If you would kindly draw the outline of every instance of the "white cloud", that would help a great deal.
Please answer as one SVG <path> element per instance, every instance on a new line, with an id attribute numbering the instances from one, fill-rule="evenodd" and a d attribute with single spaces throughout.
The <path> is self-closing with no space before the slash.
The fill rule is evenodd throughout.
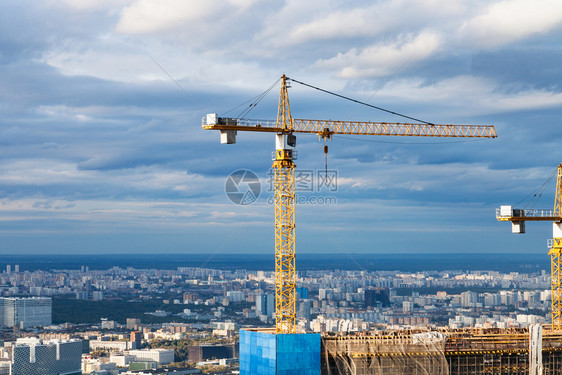
<path id="1" fill-rule="evenodd" d="M 271 84 L 271 80 L 280 72 L 260 65 L 257 61 L 245 58 L 235 59 L 224 59 L 225 51 L 211 46 L 204 52 L 196 52 L 175 42 L 171 44 L 176 47 L 162 45 L 159 41 L 151 40 L 142 41 L 126 38 L 120 34 L 94 41 L 66 43 L 52 48 L 44 53 L 40 61 L 58 69 L 62 74 L 70 76 L 88 76 L 116 82 L 138 83 L 145 82 L 164 81 L 166 86 L 172 87 L 174 84 L 170 79 L 152 59 L 152 58 L 171 76 L 189 92 L 195 89 L 209 89 L 211 84 L 228 85 L 238 88 L 262 89 Z M 247 79 L 248 72 L 253 72 L 252 80 Z"/>
<path id="2" fill-rule="evenodd" d="M 231 3 L 227 1 L 215 0 L 192 0 L 188 1 L 180 0 L 162 0 L 158 1 L 144 0 L 137 0 L 132 4 L 122 9 L 121 16 L 116 28 L 118 32 L 134 34 L 145 34 L 165 30 L 169 30 L 183 24 L 195 23 L 200 24 L 206 21 L 219 23 L 221 18 L 219 15 L 228 15 L 231 11 Z"/>
<path id="3" fill-rule="evenodd" d="M 84 45 L 76 44 L 72 46 L 67 45 L 52 49 L 43 55 L 41 61 L 60 70 L 64 75 L 75 76 L 82 75 L 120 82 L 138 82 L 142 80 L 150 81 L 162 77 L 158 68 L 143 51 L 113 38 L 112 42 L 93 45 Z"/>
<path id="4" fill-rule="evenodd" d="M 365 5 L 361 4 L 351 4 L 347 1 L 331 1 L 328 6 L 320 6 L 316 3 L 310 1 L 306 2 L 294 0 L 285 1 L 283 8 L 269 16 L 257 39 L 266 40 L 275 47 L 287 47 L 314 41 L 338 41 L 345 40 L 356 45 L 365 43 L 379 37 L 384 33 L 391 34 L 400 34 L 417 33 L 429 26 L 444 28 L 449 28 L 452 20 L 466 14 L 468 7 L 463 0 L 453 0 L 445 2 L 437 0 L 393 0 L 369 2 Z"/>
<path id="5" fill-rule="evenodd" d="M 403 63 L 409 60 L 422 60 L 429 57 L 439 50 L 442 43 L 441 38 L 438 34 L 429 31 L 425 31 L 417 35 L 401 35 L 394 41 L 390 43 L 379 43 L 360 50 L 354 48 L 344 53 L 340 53 L 336 56 L 330 59 L 317 61 L 316 65 L 323 68 L 335 69 L 339 69 L 338 76 L 342 78 L 358 78 L 383 76 L 390 73 Z"/>
<path id="6" fill-rule="evenodd" d="M 532 109 L 538 109 L 558 107 L 562 107 L 562 93 L 544 90 L 531 90 L 527 91 L 522 91 L 513 95 L 498 95 L 494 104 L 495 107 L 508 111 L 520 111 Z"/>
<path id="7" fill-rule="evenodd" d="M 435 107 L 441 103 L 447 104 L 439 112 L 442 116 L 447 117 L 449 113 L 459 116 L 468 116 L 549 108 L 562 107 L 562 93 L 553 90 L 525 88 L 514 89 L 509 87 L 502 87 L 495 81 L 476 76 L 462 75 L 429 83 L 421 79 L 407 79 L 397 80 L 387 86 L 377 97 L 386 102 L 397 102 L 415 104 L 424 104 L 424 107 Z"/>
<path id="8" fill-rule="evenodd" d="M 347 11 L 331 13 L 322 18 L 296 26 L 292 29 L 286 38 L 287 42 L 291 42 L 291 44 L 302 43 L 311 40 L 326 40 L 334 38 L 347 38 L 359 36 L 371 35 L 371 36 L 384 29 L 384 22 L 373 22 L 368 20 L 365 16 L 368 12 L 364 9 L 352 9 Z"/>
<path id="9" fill-rule="evenodd" d="M 264 1 L 262 0 L 230 0 L 231 3 L 237 7 L 241 9 L 244 9 L 249 8 L 257 3 Z"/>
<path id="10" fill-rule="evenodd" d="M 481 46 L 497 46 L 513 42 L 537 33 L 546 33 L 562 24 L 562 3 L 558 0 L 507 0 L 493 3 L 486 8 L 481 14 L 465 22 L 460 29 L 460 34 L 463 38 Z"/>
<path id="11" fill-rule="evenodd" d="M 113 8 L 117 8 L 122 6 L 130 2 L 130 0 L 51 0 L 52 3 L 57 4 L 61 4 L 73 9 L 80 11 L 88 11 L 105 10 Z"/>

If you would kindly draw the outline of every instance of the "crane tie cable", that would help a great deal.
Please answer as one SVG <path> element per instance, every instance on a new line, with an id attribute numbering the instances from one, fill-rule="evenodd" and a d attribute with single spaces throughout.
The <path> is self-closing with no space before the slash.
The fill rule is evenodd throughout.
<path id="1" fill-rule="evenodd" d="M 382 111 L 412 120 L 429 125 L 434 126 L 433 123 L 422 120 L 402 114 L 389 110 L 376 106 L 348 97 L 327 90 L 311 85 L 307 84 L 291 78 L 286 79 L 311 88 L 333 95 L 353 102 L 360 104 Z"/>
<path id="2" fill-rule="evenodd" d="M 236 118 L 238 119 L 245 118 L 253 108 L 255 108 L 264 97 L 276 86 L 280 79 L 279 79 L 274 83 L 266 90 L 262 93 L 225 112 L 221 114 L 224 116 L 231 112 L 240 108 L 241 107 L 246 105 L 250 103 L 248 107 L 241 112 Z"/>
<path id="3" fill-rule="evenodd" d="M 549 185 L 557 171 L 556 168 L 551 175 L 537 188 L 531 193 L 526 196 L 516 203 L 515 202 L 515 206 L 519 205 L 524 202 L 523 209 L 531 209 L 534 207 L 538 200 L 542 195 L 548 185 Z M 530 204 L 532 206 L 529 208 Z M 535 200 L 535 202 L 532 201 Z M 538 199 L 537 197 L 538 194 Z"/>
<path id="4" fill-rule="evenodd" d="M 206 112 L 207 112 L 205 108 L 183 87 L 177 80 L 173 78 L 155 58 L 147 52 L 146 52 L 149 57 L 162 71 L 190 100 L 199 107 L 201 111 Z"/>
<path id="5" fill-rule="evenodd" d="M 256 97 L 255 100 L 236 118 L 245 118 L 259 103 L 262 99 L 264 99 L 267 94 L 276 86 L 280 79 L 279 79 L 271 85 L 268 89 L 261 94 Z"/>

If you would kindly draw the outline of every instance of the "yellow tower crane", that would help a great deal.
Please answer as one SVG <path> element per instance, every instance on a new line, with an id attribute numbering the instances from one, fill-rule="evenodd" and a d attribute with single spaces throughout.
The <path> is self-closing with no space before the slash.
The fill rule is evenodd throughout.
<path id="1" fill-rule="evenodd" d="M 318 134 L 320 138 L 329 139 L 335 134 L 356 135 L 416 136 L 429 137 L 470 137 L 493 138 L 497 137 L 494 127 L 483 125 L 454 125 L 375 122 L 316 120 L 293 119 L 291 115 L 288 92 L 288 83 L 291 79 L 283 75 L 281 79 L 281 85 L 277 121 L 245 120 L 233 118 L 222 118 L 215 114 L 208 114 L 203 119 L 202 127 L 207 130 L 220 130 L 221 143 L 231 144 L 236 142 L 237 131 L 270 132 L 276 135 L 276 149 L 273 164 L 274 173 L 275 229 L 275 299 L 276 333 L 290 334 L 296 332 L 295 288 L 296 284 L 295 267 L 295 162 L 296 133 Z M 305 85 L 301 81 L 291 80 Z"/>
<path id="2" fill-rule="evenodd" d="M 552 330 L 562 330 L 562 163 L 558 167 L 555 197 L 553 210 L 547 209 L 515 209 L 511 206 L 507 205 L 503 205 L 496 209 L 496 218 L 500 221 L 512 221 L 512 233 L 525 234 L 525 221 L 553 221 L 553 239 L 548 240 L 547 244 L 551 258 L 551 282 Z"/>

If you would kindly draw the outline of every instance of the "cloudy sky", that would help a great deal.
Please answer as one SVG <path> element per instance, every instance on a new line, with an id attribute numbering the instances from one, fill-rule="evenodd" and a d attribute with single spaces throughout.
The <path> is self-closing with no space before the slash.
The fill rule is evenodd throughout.
<path id="1" fill-rule="evenodd" d="M 208 113 L 239 117 L 250 101 L 275 84 L 282 75 L 434 123 L 494 124 L 500 138 L 486 140 L 340 136 L 329 142 L 328 168 L 337 171 L 337 189 L 298 193 L 307 201 L 297 207 L 297 252 L 525 252 L 546 253 L 546 239 L 552 236 L 550 224 L 527 224 L 527 235 L 512 235 L 509 224 L 496 222 L 494 208 L 506 203 L 548 208 L 553 206 L 554 182 L 541 187 L 562 160 L 562 86 L 562 2 L 555 0 L 449 0 L 322 1 L 204 0 L 57 0 L 20 1 L 0 0 L 0 253 L 273 253 L 273 213 L 268 182 L 274 138 L 267 134 L 239 134 L 236 145 L 220 145 L 218 134 L 201 129 L 201 117 Z M 294 84 L 290 90 L 292 112 L 296 118 L 378 121 L 404 120 Z M 242 206 L 233 204 L 225 194 L 225 183 L 231 172 L 241 169 L 249 169 L 260 177 L 263 189 L 257 202 Z M 298 136 L 298 169 L 314 173 L 325 169 L 323 146 L 314 135 Z M 275 119 L 279 87 L 275 86 L 247 118 Z M 310 204 L 310 198 L 330 198 L 331 204 Z M 544 192 L 538 203 L 525 200 L 537 192 Z"/>

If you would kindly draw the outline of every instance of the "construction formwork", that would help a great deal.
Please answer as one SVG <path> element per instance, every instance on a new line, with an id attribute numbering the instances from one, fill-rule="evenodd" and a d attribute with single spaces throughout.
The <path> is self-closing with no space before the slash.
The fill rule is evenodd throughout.
<path id="1" fill-rule="evenodd" d="M 364 332 L 352 334 L 327 334 L 322 337 L 322 374 L 334 375 L 399 374 L 435 374 L 439 375 L 488 374 L 539 375 L 562 374 L 562 333 L 536 326 L 532 329 L 459 329 L 455 330 L 441 329 L 405 330 Z"/>

